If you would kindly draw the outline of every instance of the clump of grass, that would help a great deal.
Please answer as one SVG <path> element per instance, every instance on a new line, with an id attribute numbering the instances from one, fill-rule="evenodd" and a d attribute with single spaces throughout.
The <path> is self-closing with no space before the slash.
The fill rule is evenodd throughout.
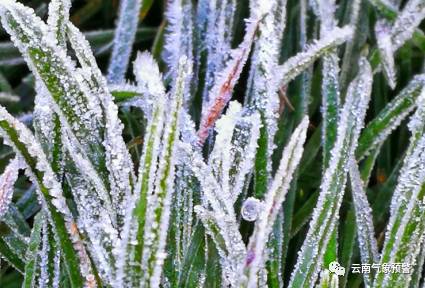
<path id="1" fill-rule="evenodd" d="M 0 272 L 2 287 L 293 287 L 385 287 L 419 287 L 423 280 L 425 217 L 424 199 L 425 175 L 425 77 L 414 61 L 423 61 L 425 37 L 419 27 L 425 16 L 425 6 L 422 1 L 353 1 L 321 1 L 251 0 L 247 12 L 238 1 L 171 0 L 166 3 L 165 21 L 157 30 L 139 26 L 139 17 L 144 19 L 153 1 L 122 0 L 116 31 L 81 32 L 70 19 L 82 21 L 81 13 L 96 13 L 85 6 L 70 16 L 71 0 L 51 0 L 47 10 L 47 21 L 43 21 L 32 8 L 12 0 L 1 0 L 0 5 L 1 24 L 12 42 L 0 43 L 0 65 L 12 67 L 10 72 L 0 68 L 0 92 L 7 108 L 0 106 L 1 161 L 4 171 L 0 178 L 0 254 L 7 264 Z M 134 43 L 153 35 L 157 31 L 151 52 L 138 52 L 132 65 L 133 75 L 126 80 Z M 14 117 L 23 92 L 29 90 L 35 93 L 32 114 Z M 9 81 L 24 60 L 31 72 L 17 87 Z M 96 57 L 112 50 L 106 77 L 101 72 Z M 373 268 L 398 263 L 411 271 L 384 273 Z M 362 275 L 350 272 L 351 264 L 369 265 L 373 270 Z M 336 261 L 341 266 L 337 272 L 332 268 Z M 243 36 L 238 35 L 241 26 L 245 27 Z"/>

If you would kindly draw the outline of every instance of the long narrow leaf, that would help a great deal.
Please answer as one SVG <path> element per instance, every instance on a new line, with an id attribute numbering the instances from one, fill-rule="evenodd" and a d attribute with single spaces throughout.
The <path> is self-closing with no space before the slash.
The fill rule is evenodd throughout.
<path id="1" fill-rule="evenodd" d="M 334 228 L 337 220 L 347 177 L 346 173 L 348 160 L 351 153 L 353 153 L 357 145 L 358 136 L 364 120 L 367 104 L 370 98 L 372 78 L 372 73 L 369 63 L 362 57 L 360 64 L 361 69 L 357 78 L 353 81 L 348 90 L 348 97 L 340 115 L 340 119 L 337 136 L 337 141 L 333 149 L 330 164 L 325 173 L 321 186 L 321 191 L 305 241 L 299 254 L 296 266 L 291 277 L 290 287 L 300 287 L 313 286 L 317 278 L 322 263 L 324 250 L 329 241 L 329 235 Z"/>
<path id="2" fill-rule="evenodd" d="M 258 276 L 257 274 L 264 264 L 266 257 L 265 245 L 270 234 L 280 208 L 289 189 L 293 174 L 301 158 L 309 121 L 306 116 L 299 126 L 293 133 L 290 140 L 283 153 L 279 168 L 271 185 L 269 192 L 265 195 L 264 206 L 256 223 L 255 229 L 248 246 L 247 258 L 245 262 L 245 274 L 247 278 L 247 287 L 254 287 Z"/>
<path id="3" fill-rule="evenodd" d="M 19 174 L 19 169 L 21 166 L 19 159 L 13 159 L 7 166 L 4 171 L 0 178 L 0 220 L 5 213 L 6 213 L 9 208 L 9 204 L 11 203 L 12 197 L 14 190 L 14 186 Z"/>
<path id="4" fill-rule="evenodd" d="M 323 120 L 322 123 L 322 135 L 323 157 L 323 172 L 328 167 L 331 156 L 331 151 L 336 141 L 338 118 L 338 113 L 340 105 L 339 62 L 339 58 L 335 47 L 323 56 L 322 67 L 322 104 L 321 108 Z M 326 37 L 324 36 L 335 28 L 336 24 L 334 13 L 336 8 L 335 1 L 331 0 L 324 0 L 317 3 L 319 16 L 321 21 L 320 32 L 321 37 Z M 324 265 L 326 266 L 337 258 L 337 229 L 334 228 L 328 245 L 325 252 L 324 259 Z"/>
<path id="5" fill-rule="evenodd" d="M 307 47 L 305 51 L 301 52 L 294 56 L 290 58 L 283 64 L 278 67 L 277 68 L 279 72 L 278 75 L 281 75 L 279 82 L 281 86 L 285 86 L 308 67 L 316 60 L 329 51 L 348 40 L 352 37 L 353 31 L 351 27 L 347 26 L 342 28 L 335 28 L 325 37 L 319 40 Z"/>
<path id="6" fill-rule="evenodd" d="M 28 247 L 26 254 L 26 258 L 25 273 L 24 282 L 22 286 L 24 288 L 30 288 L 35 287 L 35 281 L 37 274 L 37 266 L 39 265 L 38 260 L 39 262 L 38 255 L 38 251 L 41 241 L 41 232 L 43 219 L 42 216 L 43 213 L 38 213 L 34 220 L 34 225 L 32 229 L 30 241 Z"/>
<path id="7" fill-rule="evenodd" d="M 126 70 L 127 70 L 133 43 L 136 35 L 137 26 L 139 21 L 139 14 L 141 6 L 141 0 L 120 0 L 120 6 L 118 22 L 114 38 L 114 44 L 108 71 L 108 82 L 115 84 L 122 84 L 124 81 Z"/>
<path id="8" fill-rule="evenodd" d="M 144 280 L 151 287 L 159 287 L 162 270 L 162 266 L 164 261 L 165 246 L 170 218 L 169 220 L 171 208 L 170 208 L 174 184 L 176 157 L 175 153 L 180 132 L 181 111 L 183 107 L 185 86 L 189 77 L 191 76 L 190 62 L 186 57 L 182 57 L 179 62 L 177 78 L 172 91 L 170 113 L 165 126 L 163 138 L 164 144 L 160 152 L 160 157 L 155 185 L 154 193 L 148 197 L 148 212 L 144 232 L 146 243 L 144 247 L 142 266 L 144 270 Z"/>
<path id="9" fill-rule="evenodd" d="M 165 37 L 164 54 L 164 58 L 167 64 L 169 71 L 168 75 L 171 79 L 175 79 L 177 75 L 177 70 L 180 57 L 185 56 L 191 60 L 193 57 L 193 27 L 193 20 L 192 1 L 184 0 L 172 0 L 167 3 L 168 5 L 166 14 L 168 22 Z"/>
<path id="10" fill-rule="evenodd" d="M 246 102 L 257 110 L 261 114 L 262 125 L 260 132 L 259 146 L 256 156 L 254 180 L 255 178 L 255 194 L 257 198 L 262 198 L 266 192 L 271 171 L 271 157 L 273 150 L 273 142 L 277 129 L 277 124 L 279 105 L 279 99 L 278 95 L 279 85 L 274 79 L 274 70 L 278 66 L 279 60 L 279 54 L 286 23 L 286 1 L 276 1 L 272 2 L 256 1 L 251 1 L 251 14 L 255 15 L 264 10 L 266 15 L 259 25 L 258 29 L 260 34 L 255 44 L 253 51 L 251 67 L 247 89 Z"/>
<path id="11" fill-rule="evenodd" d="M 378 147 L 388 136 L 414 108 L 415 104 L 424 84 L 425 79 L 423 75 L 415 76 L 410 82 L 395 98 L 386 105 L 372 121 L 368 123 L 368 124 L 362 132 L 356 152 L 356 159 L 360 161 L 372 151 Z"/>
<path id="12" fill-rule="evenodd" d="M 198 13 L 197 17 L 198 27 L 198 44 L 196 54 L 196 61 L 202 62 L 202 50 L 206 48 L 205 81 L 202 93 L 202 104 L 204 109 L 211 99 L 210 91 L 220 76 L 219 72 L 224 69 L 231 56 L 232 51 L 231 47 L 234 29 L 233 28 L 236 9 L 236 0 L 202 0 L 198 2 Z M 198 62 L 198 67 L 202 64 Z"/>
<path id="13" fill-rule="evenodd" d="M 246 255 L 246 249 L 239 231 L 231 195 L 228 193 L 218 193 L 220 187 L 211 170 L 204 162 L 199 154 L 186 145 L 182 144 L 180 148 L 185 155 L 186 159 L 192 163 L 191 168 L 194 174 L 199 181 L 203 192 L 203 207 L 199 205 L 195 206 L 195 210 L 202 221 L 207 233 L 211 236 L 218 251 L 220 256 L 220 262 L 223 268 L 222 273 L 222 278 L 225 284 L 234 287 L 238 287 L 239 283 L 241 268 Z M 204 209 L 211 206 L 211 209 Z"/>
<path id="14" fill-rule="evenodd" d="M 124 285 L 122 282 L 137 285 L 140 281 L 142 276 L 140 264 L 142 260 L 142 253 L 144 245 L 144 229 L 146 221 L 147 197 L 153 193 L 154 186 L 154 182 L 156 175 L 158 155 L 159 151 L 158 148 L 163 131 L 165 106 L 165 94 L 160 94 L 156 99 L 151 118 L 148 125 L 145 136 L 143 153 L 139 170 L 138 181 L 135 187 L 135 194 L 134 199 L 131 204 L 127 209 L 129 215 L 126 219 L 126 224 L 123 231 L 122 250 L 118 261 L 117 286 Z"/>
<path id="15" fill-rule="evenodd" d="M 423 222 L 425 215 L 424 207 L 421 203 L 425 193 L 424 184 L 424 173 L 425 169 L 423 167 L 425 151 L 424 123 L 425 115 L 423 107 L 425 93 L 423 89 L 418 101 L 420 106 L 412 118 L 409 125 L 412 134 L 407 152 L 393 196 L 391 206 L 391 214 L 386 234 L 384 246 L 380 263 L 388 263 L 392 261 L 399 263 L 407 263 L 407 265 L 413 265 L 417 255 L 419 252 L 425 229 Z M 409 283 L 411 274 L 387 275 L 380 273 L 375 276 L 374 287 L 379 287 L 382 285 L 403 285 Z"/>
<path id="16" fill-rule="evenodd" d="M 57 237 L 64 255 L 67 259 L 66 267 L 73 287 L 78 287 L 82 286 L 83 280 L 80 269 L 80 260 L 77 253 L 74 249 L 71 236 L 68 234 L 71 228 L 72 222 L 72 216 L 63 197 L 60 185 L 57 181 L 45 156 L 41 148 L 29 130 L 22 124 L 16 121 L 4 108 L 0 108 L 0 127 L 2 136 L 11 144 L 16 152 L 20 154 L 26 163 L 29 172 L 32 179 L 37 185 L 40 193 L 39 197 L 43 204 L 44 208 L 48 211 L 54 227 L 56 237 Z"/>
<path id="17" fill-rule="evenodd" d="M 372 215 L 370 205 L 369 205 L 365 191 L 363 182 L 360 177 L 360 173 L 355 160 L 351 157 L 349 167 L 349 171 L 351 183 L 351 187 L 353 198 L 353 202 L 356 214 L 357 234 L 361 256 L 362 263 L 371 265 L 378 262 L 378 249 L 377 242 L 375 238 Z M 373 275 L 365 274 L 364 277 L 366 285 L 371 286 L 373 277 Z"/>

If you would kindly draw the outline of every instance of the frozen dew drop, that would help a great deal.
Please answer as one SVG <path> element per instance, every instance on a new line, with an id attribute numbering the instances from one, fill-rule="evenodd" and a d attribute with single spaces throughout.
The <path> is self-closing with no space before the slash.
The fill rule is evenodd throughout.
<path id="1" fill-rule="evenodd" d="M 250 222 L 255 221 L 258 217 L 262 205 L 261 201 L 255 198 L 251 197 L 248 197 L 244 202 L 241 209 L 241 214 L 243 219 Z"/>

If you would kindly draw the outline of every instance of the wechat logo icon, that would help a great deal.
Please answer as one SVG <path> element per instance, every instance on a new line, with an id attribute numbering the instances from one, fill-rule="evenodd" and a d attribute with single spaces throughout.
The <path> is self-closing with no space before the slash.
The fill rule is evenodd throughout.
<path id="1" fill-rule="evenodd" d="M 344 276 L 345 274 L 345 268 L 341 266 L 338 262 L 334 261 L 329 264 L 329 266 L 328 270 L 332 273 L 336 274 L 338 276 Z"/>

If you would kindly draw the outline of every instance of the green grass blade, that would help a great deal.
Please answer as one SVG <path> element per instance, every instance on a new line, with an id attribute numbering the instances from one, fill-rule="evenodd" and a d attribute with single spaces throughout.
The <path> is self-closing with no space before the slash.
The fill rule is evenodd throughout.
<path id="1" fill-rule="evenodd" d="M 422 242 L 420 252 L 419 252 L 417 257 L 415 260 L 416 265 L 415 266 L 413 269 L 415 271 L 413 271 L 411 280 L 409 288 L 410 287 L 418 287 L 420 286 L 420 282 L 422 278 L 422 274 L 425 260 L 424 246 L 424 242 Z"/>
<path id="2" fill-rule="evenodd" d="M 172 206 L 171 217 L 169 233 L 167 241 L 167 252 L 168 256 L 164 265 L 164 273 L 171 285 L 179 285 L 185 258 L 190 248 L 192 238 L 197 228 L 193 209 L 196 197 L 196 203 L 200 192 L 199 189 L 199 184 L 190 169 L 188 163 L 183 163 L 179 162 L 176 167 L 175 186 L 172 202 Z"/>
<path id="3" fill-rule="evenodd" d="M 106 147 L 105 152 L 105 157 L 108 173 L 108 177 L 112 204 L 116 210 L 118 225 L 122 226 L 125 208 L 124 204 L 132 192 L 134 184 L 133 165 L 131 158 L 123 139 L 122 134 L 122 124 L 118 116 L 118 108 L 113 101 L 112 96 L 108 90 L 106 81 L 97 65 L 95 58 L 91 51 L 89 44 L 78 29 L 69 22 L 66 29 L 69 40 L 83 69 L 86 69 L 87 73 L 86 79 L 89 84 L 93 94 L 97 94 L 100 103 L 102 115 L 102 120 L 105 126 L 103 130 L 103 146 Z"/>
<path id="4" fill-rule="evenodd" d="M 233 200 L 230 193 L 220 193 L 220 187 L 209 166 L 205 164 L 201 156 L 198 151 L 193 150 L 191 146 L 187 144 L 182 144 L 180 148 L 180 153 L 186 155 L 182 160 L 188 163 L 192 163 L 191 166 L 193 173 L 200 183 L 202 191 L 202 205 L 195 206 L 195 210 L 202 221 L 207 232 L 212 238 L 219 255 L 219 259 L 222 267 L 222 280 L 226 285 L 237 286 L 241 277 L 240 273 L 246 254 L 246 249 L 240 233 L 233 205 Z M 208 252 L 212 251 L 208 246 Z M 214 261 L 214 259 L 207 258 L 209 260 Z"/>
<path id="5" fill-rule="evenodd" d="M 358 57 L 358 51 L 359 43 L 362 43 L 362 32 L 360 28 L 361 21 L 363 16 L 361 12 L 366 10 L 365 6 L 363 1 L 359 0 L 347 1 L 350 5 L 350 9 L 349 20 L 347 21 L 354 29 L 354 34 L 352 39 L 347 42 L 342 59 L 340 78 L 341 90 L 345 91 L 348 83 L 352 74 L 352 65 L 357 63 Z"/>
<path id="6" fill-rule="evenodd" d="M 25 262 L 22 260 L 23 258 L 15 253 L 12 248 L 11 249 L 4 239 L 0 237 L 0 254 L 2 258 L 12 265 L 15 269 L 21 273 L 23 273 L 25 269 Z"/>
<path id="7" fill-rule="evenodd" d="M 0 255 L 21 273 L 25 272 L 24 271 L 22 264 L 26 264 L 24 260 L 28 242 L 28 237 L 30 234 L 30 229 L 27 223 L 20 212 L 16 208 L 13 203 L 10 203 L 6 212 L 1 218 L 0 225 L 0 232 L 1 244 Z"/>
<path id="8" fill-rule="evenodd" d="M 425 170 L 421 166 L 424 161 L 425 150 L 424 121 L 425 117 L 424 108 L 424 89 L 418 101 L 419 107 L 413 116 L 409 126 L 412 133 L 409 145 L 393 196 L 390 210 L 391 214 L 388 225 L 380 263 L 405 263 L 413 265 L 416 257 L 420 250 L 422 236 L 425 230 L 424 223 L 425 215 L 425 211 L 422 203 L 425 192 L 425 187 L 423 174 Z M 409 283 L 411 274 L 401 274 L 387 275 L 380 273 L 375 276 L 374 287 L 380 287 L 383 285 L 400 286 Z"/>
<path id="9" fill-rule="evenodd" d="M 338 118 L 338 114 L 340 105 L 339 68 L 339 58 L 335 47 L 323 56 L 322 65 L 322 104 L 321 108 L 323 120 L 322 123 L 323 172 L 327 169 L 331 156 L 332 149 L 336 141 Z M 320 32 L 321 37 L 323 37 L 333 29 L 335 28 L 335 21 L 334 17 L 335 5 L 334 1 L 320 1 L 317 3 L 319 10 L 318 12 L 321 23 Z M 338 241 L 338 236 L 337 225 L 332 232 L 329 242 L 324 255 L 324 266 L 326 267 L 333 261 L 337 261 Z"/>
<path id="10" fill-rule="evenodd" d="M 360 63 L 361 69 L 357 78 L 352 82 L 347 93 L 348 97 L 340 115 L 340 122 L 338 128 L 337 141 L 332 152 L 333 157 L 323 179 L 319 199 L 310 223 L 310 227 L 298 258 L 297 263 L 291 277 L 290 287 L 311 287 L 315 282 L 322 264 L 323 258 L 323 254 L 328 243 L 330 235 L 336 225 L 337 220 L 347 177 L 346 172 L 349 157 L 356 147 L 359 133 L 362 126 L 370 96 L 372 79 L 372 73 L 369 63 L 363 58 Z"/>
<path id="11" fill-rule="evenodd" d="M 371 265 L 378 262 L 379 259 L 378 248 L 374 230 L 372 213 L 365 191 L 364 184 L 362 180 L 356 163 L 354 159 L 350 159 L 349 172 L 351 183 L 351 187 L 356 216 L 357 230 L 357 234 L 361 255 L 362 263 Z M 365 285 L 370 286 L 372 285 L 373 274 L 364 274 Z"/>
<path id="12" fill-rule="evenodd" d="M 405 44 L 405 42 L 411 38 L 413 38 L 413 43 L 416 43 L 420 49 L 424 49 L 425 37 L 423 32 L 419 29 L 417 27 L 425 16 L 425 11 L 420 1 L 409 1 L 409 5 L 405 5 L 405 9 L 400 12 L 387 1 L 377 0 L 369 0 L 386 19 L 394 23 L 394 24 L 391 30 L 391 34 L 393 50 L 395 51 Z M 380 55 L 377 50 L 371 50 L 370 59 L 373 69 L 377 68 L 381 62 Z"/>
<path id="13" fill-rule="evenodd" d="M 353 252 L 355 247 L 356 241 L 356 231 L 355 214 L 351 205 L 349 209 L 345 218 L 344 225 L 344 229 L 343 227 L 341 235 L 340 255 L 340 263 L 342 267 L 349 271 L 353 261 Z M 346 272 L 344 276 L 340 281 L 345 288 L 346 284 L 350 274 Z"/>
<path id="14" fill-rule="evenodd" d="M 49 5 L 49 17 L 47 23 L 54 37 L 57 41 L 57 44 L 61 47 L 66 47 L 66 27 L 69 20 L 69 12 L 71 5 L 71 0 L 52 0 Z"/>
<path id="15" fill-rule="evenodd" d="M 423 86 L 423 76 L 416 76 L 398 95 L 383 108 L 375 118 L 373 118 L 363 130 L 359 139 L 359 143 L 356 152 L 356 156 L 358 161 L 364 160 L 361 171 L 361 177 L 363 181 L 368 182 L 369 177 L 382 144 L 386 140 L 390 134 L 409 114 L 416 106 L 416 101 Z M 291 237 L 293 237 L 307 222 L 312 212 L 319 193 L 315 192 L 295 215 Z M 301 172 L 305 171 L 314 159 L 313 157 L 320 148 L 319 141 L 320 141 L 318 128 L 311 138 L 307 143 L 306 147 L 306 151 L 313 151 L 308 153 L 304 153 L 301 163 Z"/>
<path id="16" fill-rule="evenodd" d="M 136 285 L 140 282 L 143 275 L 140 265 L 142 258 L 142 254 L 144 247 L 144 231 L 146 224 L 147 203 L 149 195 L 153 194 L 154 188 L 154 183 L 157 172 L 158 159 L 160 142 L 164 128 L 166 104 L 166 100 L 165 89 L 161 81 L 160 75 L 156 64 L 152 63 L 154 71 L 157 71 L 155 79 L 155 84 L 160 86 L 151 87 L 155 90 L 150 90 L 149 93 L 157 91 L 155 100 L 155 104 L 152 109 L 152 112 L 149 118 L 144 139 L 144 146 L 139 168 L 138 179 L 135 188 L 135 194 L 134 199 L 127 211 L 132 219 L 127 219 L 123 232 L 122 250 L 118 260 L 117 285 L 121 285 L 122 281 Z M 137 69 L 143 68 L 137 65 Z"/>
<path id="17" fill-rule="evenodd" d="M 292 180 L 293 174 L 301 158 L 309 121 L 307 115 L 298 127 L 294 131 L 283 153 L 279 168 L 268 192 L 265 196 L 264 206 L 255 225 L 255 229 L 251 237 L 249 242 L 246 261 L 244 270 L 247 280 L 246 287 L 252 287 L 257 282 L 259 270 L 265 265 L 266 254 L 265 250 L 267 239 L 272 231 L 275 220 L 288 191 Z"/>
<path id="18" fill-rule="evenodd" d="M 3 256 L 10 261 L 12 265 L 18 267 L 17 269 L 22 272 L 19 261 L 15 261 L 18 259 L 23 259 L 27 246 L 28 226 L 19 211 L 18 212 L 11 202 L 15 184 L 18 178 L 20 168 L 24 168 L 19 158 L 15 158 L 8 164 L 0 178 L 0 196 L 1 194 L 0 203 L 0 227 L 1 229 L 0 236 L 4 242 L 2 245 L 4 251 L 0 251 Z"/>
<path id="19" fill-rule="evenodd" d="M 76 79 L 71 75 L 73 72 L 69 70 L 69 64 L 64 63 L 66 60 L 59 56 L 59 52 L 51 44 L 47 44 L 44 39 L 47 27 L 40 19 L 33 15 L 33 11 L 17 3 L 8 1 L 7 4 L 2 4 L 2 20 L 3 24 L 14 37 L 14 43 L 18 46 L 20 50 L 34 66 L 35 72 L 43 79 L 53 98 L 58 104 L 63 111 L 64 116 L 68 119 L 69 123 L 76 123 L 76 127 L 88 129 L 88 123 L 83 124 L 76 110 L 88 111 L 88 107 L 81 106 L 71 107 L 72 100 L 68 99 L 72 96 L 76 99 L 87 105 L 88 101 Z M 67 89 L 57 74 L 63 73 L 63 77 L 67 77 L 66 81 Z M 24 17 L 29 17 L 32 21 L 33 25 L 29 27 L 27 26 L 29 22 L 24 22 Z M 28 33 L 28 29 L 33 33 Z M 64 98 L 68 98 L 66 102 Z"/>
<path id="20" fill-rule="evenodd" d="M 205 242 L 206 237 L 204 227 L 199 223 L 195 225 L 194 229 L 188 249 L 183 260 L 182 269 L 180 273 L 181 274 L 179 278 L 178 287 L 186 288 L 195 287 L 202 283 L 202 279 L 205 274 L 205 265 L 206 257 L 204 249 L 207 244 Z"/>
<path id="21" fill-rule="evenodd" d="M 125 267 L 128 257 L 132 257 L 136 263 L 140 263 L 142 258 L 142 253 L 144 245 L 144 230 L 146 218 L 147 200 L 148 196 L 153 192 L 153 185 L 157 167 L 158 147 L 161 137 L 163 129 L 165 104 L 165 95 L 155 101 L 157 101 L 153 111 L 152 117 L 148 124 L 147 131 L 145 135 L 143 155 L 140 161 L 139 179 L 135 189 L 136 193 L 134 212 L 132 210 L 132 216 L 137 220 L 134 224 L 130 224 L 127 220 L 127 225 L 136 226 L 124 228 L 124 238 L 123 243 L 129 247 L 124 247 L 125 251 L 118 262 L 120 267 L 125 271 L 118 270 L 118 281 L 125 281 L 129 283 L 133 282 L 138 283 L 142 276 L 140 268 L 137 268 L 140 264 L 133 268 L 129 268 Z M 130 237 L 135 237 L 137 240 L 137 245 L 132 244 Z M 136 231 L 131 232 L 131 228 Z M 127 276 L 123 273 L 130 274 Z"/>
<path id="22" fill-rule="evenodd" d="M 308 47 L 305 51 L 301 52 L 294 56 L 290 58 L 283 64 L 278 67 L 279 75 L 281 75 L 279 82 L 281 86 L 285 86 L 292 80 L 301 73 L 312 64 L 319 58 L 331 50 L 340 45 L 352 37 L 353 32 L 351 27 L 347 26 L 342 28 L 334 28 L 329 34 L 329 35 L 320 39 L 314 44 Z"/>
<path id="23" fill-rule="evenodd" d="M 22 214 L 18 208 L 14 203 L 10 203 L 8 211 L 2 218 L 2 221 L 8 225 L 14 232 L 18 233 L 24 237 L 29 237 L 30 235 L 31 230 L 27 222 L 26 221 L 25 215 Z"/>
<path id="24" fill-rule="evenodd" d="M 93 97 L 89 97 L 90 93 L 87 86 L 77 79 L 77 74 L 75 68 L 70 59 L 64 56 L 64 51 L 47 40 L 48 37 L 46 24 L 36 17 L 31 9 L 13 1 L 8 1 L 4 4 L 0 4 L 3 25 L 11 35 L 14 35 L 13 39 L 15 44 L 26 58 L 34 72 L 44 83 L 51 96 L 54 104 L 53 108 L 67 124 L 66 126 L 76 137 L 83 147 L 94 166 L 106 183 L 108 182 L 104 158 L 104 149 L 102 145 L 100 131 L 102 124 L 99 118 L 99 112 L 93 109 L 94 101 Z"/>
<path id="25" fill-rule="evenodd" d="M 268 254 L 268 259 L 266 265 L 267 273 L 267 283 L 268 287 L 279 287 L 283 285 L 282 272 L 282 267 L 283 249 L 284 225 L 283 221 L 284 219 L 284 215 L 282 209 L 277 216 L 267 245 L 269 253 Z"/>
<path id="26" fill-rule="evenodd" d="M 217 133 L 216 140 L 212 151 L 209 156 L 208 163 L 211 168 L 213 173 L 219 184 L 227 195 L 231 195 L 230 202 L 235 203 L 241 193 L 246 182 L 247 175 L 251 172 L 254 161 L 258 138 L 261 124 L 259 114 L 255 112 L 248 116 L 242 116 L 243 111 L 241 105 L 235 101 L 231 101 L 226 114 L 217 121 L 215 129 Z"/>
<path id="27" fill-rule="evenodd" d="M 41 247 L 39 250 L 40 263 L 39 264 L 40 272 L 38 280 L 38 286 L 42 287 L 46 285 L 56 288 L 59 288 L 60 276 L 61 256 L 59 247 L 58 247 L 53 233 L 52 228 L 49 223 L 47 218 L 43 218 L 42 234 L 41 241 Z"/>
<path id="28" fill-rule="evenodd" d="M 174 184 L 176 148 L 180 133 L 180 126 L 184 97 L 185 86 L 188 78 L 191 74 L 190 66 L 191 64 L 187 58 L 182 57 L 179 62 L 177 78 L 172 91 L 170 113 L 165 125 L 163 138 L 164 144 L 160 153 L 160 159 L 158 165 L 158 172 L 155 181 L 155 186 L 154 193 L 148 199 L 148 210 L 151 214 L 145 223 L 144 235 L 149 235 L 152 242 L 144 246 L 142 265 L 144 269 L 144 281 L 148 282 L 150 287 L 159 287 L 164 259 L 160 256 L 165 253 L 165 246 L 170 218 L 170 208 Z"/>
<path id="29" fill-rule="evenodd" d="M 255 163 L 254 182 L 254 191 L 255 195 L 258 199 L 262 199 L 266 193 L 270 178 L 272 166 L 271 164 L 272 148 L 274 144 L 274 139 L 277 129 L 277 114 L 275 111 L 279 101 L 278 96 L 279 84 L 274 79 L 273 72 L 279 61 L 279 54 L 286 23 L 286 0 L 282 1 L 275 1 L 265 5 L 260 1 L 252 1 L 250 6 L 252 17 L 255 17 L 263 8 L 265 14 L 264 19 L 260 22 L 258 27 L 259 35 L 252 52 L 252 61 L 247 90 L 246 101 L 260 113 L 262 125 L 260 129 L 260 137 L 258 141 L 258 146 Z"/>
<path id="30" fill-rule="evenodd" d="M 338 64 L 339 59 L 337 56 L 335 50 L 324 56 L 323 61 L 323 65 L 322 72 L 323 70 L 322 91 L 322 111 L 323 116 L 322 129 L 323 164 L 324 170 L 328 167 L 331 156 L 330 153 L 335 143 L 336 139 L 340 98 L 338 76 L 339 69 Z"/>
<path id="31" fill-rule="evenodd" d="M 70 212 L 63 197 L 60 185 L 56 180 L 53 172 L 40 146 L 34 138 L 30 131 L 22 124 L 18 122 L 3 108 L 0 109 L 0 127 L 2 136 L 7 139 L 12 145 L 15 151 L 22 156 L 28 167 L 33 182 L 37 184 L 40 194 L 39 196 L 45 208 L 49 214 L 63 254 L 67 259 L 67 271 L 73 287 L 81 287 L 83 282 L 80 269 L 80 260 L 73 246 L 73 243 L 68 233 L 72 222 L 72 217 Z"/>
<path id="32" fill-rule="evenodd" d="M 384 107 L 374 119 L 370 122 L 363 131 L 359 139 L 359 144 L 356 153 L 356 159 L 359 161 L 365 157 L 373 150 L 380 146 L 388 136 L 414 108 L 418 97 L 425 82 L 424 81 L 424 76 L 420 75 L 414 78 L 397 96 Z"/>
<path id="33" fill-rule="evenodd" d="M 323 164 L 324 170 L 327 168 L 331 157 L 330 153 L 334 145 L 336 140 L 338 117 L 340 102 L 339 79 L 338 75 L 339 71 L 339 58 L 336 49 L 334 48 L 323 55 L 322 66 L 322 115 L 323 119 L 322 130 Z M 328 1 L 318 1 L 316 4 L 318 8 L 317 15 L 321 20 L 320 33 L 321 37 L 325 37 L 329 33 L 335 28 L 335 21 L 334 17 L 335 5 L 334 1 Z"/>
<path id="34" fill-rule="evenodd" d="M 394 56 L 394 52 L 392 40 L 391 35 L 391 29 L 388 23 L 384 21 L 378 21 L 375 26 L 375 34 L 376 36 L 378 49 L 380 57 L 382 70 L 385 77 L 391 89 L 394 89 L 396 85 L 396 72 Z"/>
<path id="35" fill-rule="evenodd" d="M 291 238 L 293 238 L 310 219 L 315 207 L 317 201 L 319 196 L 318 192 L 310 196 L 304 204 L 294 215 L 294 217 L 291 232 Z"/>
<path id="36" fill-rule="evenodd" d="M 41 233 L 42 225 L 43 221 L 42 212 L 36 215 L 34 222 L 28 247 L 25 258 L 26 258 L 24 280 L 22 288 L 30 288 L 35 287 L 35 281 L 37 273 L 37 269 L 39 258 L 38 252 L 41 241 Z"/>
<path id="37" fill-rule="evenodd" d="M 136 86 L 110 86 L 110 90 L 112 95 L 113 96 L 115 101 L 119 104 L 124 102 L 128 100 L 134 99 L 136 97 L 141 96 L 141 92 L 139 91 L 138 90 Z"/>
<path id="38" fill-rule="evenodd" d="M 0 219 L 6 214 L 9 208 L 13 195 L 15 182 L 17 181 L 19 174 L 20 164 L 20 160 L 16 158 L 9 162 L 0 178 Z"/>
<path id="39" fill-rule="evenodd" d="M 325 270 L 321 272 L 320 277 L 320 283 L 314 287 L 319 288 L 336 288 L 340 287 L 339 284 L 339 278 L 336 274 L 332 273 L 331 273 L 327 270 Z"/>

